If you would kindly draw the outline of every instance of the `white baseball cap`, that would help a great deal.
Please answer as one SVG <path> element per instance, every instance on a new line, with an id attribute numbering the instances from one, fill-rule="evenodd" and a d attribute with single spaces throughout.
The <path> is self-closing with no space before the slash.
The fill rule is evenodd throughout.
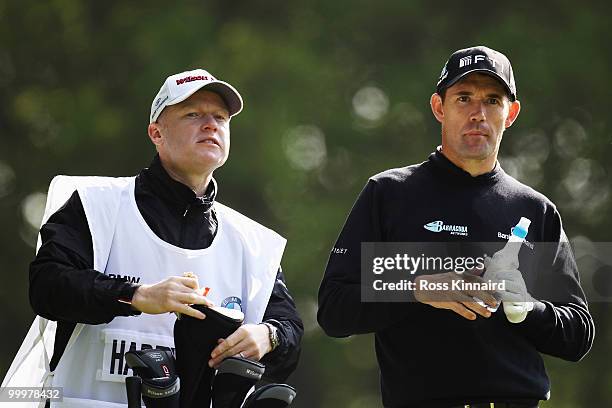
<path id="1" fill-rule="evenodd" d="M 179 103 L 185 100 L 197 91 L 205 87 L 210 90 L 219 94 L 224 100 L 229 110 L 230 117 L 237 114 L 243 109 L 243 102 L 241 97 L 237 90 L 228 83 L 218 80 L 208 72 L 202 69 L 196 69 L 189 71 L 182 72 L 170 76 L 166 79 L 152 103 L 150 117 L 150 123 L 155 122 L 165 107 Z"/>

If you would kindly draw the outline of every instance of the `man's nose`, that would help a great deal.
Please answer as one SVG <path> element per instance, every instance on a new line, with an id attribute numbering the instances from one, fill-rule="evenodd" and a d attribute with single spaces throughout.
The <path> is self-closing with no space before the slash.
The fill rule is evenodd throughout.
<path id="1" fill-rule="evenodd" d="M 476 102 L 473 110 L 470 116 L 470 120 L 474 122 L 481 122 L 486 120 L 486 107 L 484 103 L 482 102 Z"/>
<path id="2" fill-rule="evenodd" d="M 217 122 L 215 118 L 212 114 L 207 114 L 203 116 L 202 128 L 208 130 L 217 131 L 218 126 Z"/>

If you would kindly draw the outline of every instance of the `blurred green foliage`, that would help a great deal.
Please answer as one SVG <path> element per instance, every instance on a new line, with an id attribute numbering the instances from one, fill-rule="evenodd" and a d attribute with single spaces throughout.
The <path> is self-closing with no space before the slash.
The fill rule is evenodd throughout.
<path id="1" fill-rule="evenodd" d="M 445 59 L 456 49 L 481 43 L 506 53 L 513 63 L 523 110 L 517 123 L 505 134 L 500 161 L 508 172 L 552 198 L 561 210 L 569 238 L 609 242 L 612 226 L 610 188 L 612 137 L 609 107 L 611 62 L 608 2 L 566 0 L 512 3 L 400 1 L 320 1 L 289 2 L 157 1 L 0 0 L 0 204 L 2 280 L 0 302 L 5 316 L 0 322 L 1 337 L 0 372 L 3 376 L 33 317 L 27 298 L 28 266 L 33 254 L 40 209 L 50 179 L 56 174 L 117 176 L 135 174 L 150 161 L 154 151 L 145 134 L 151 101 L 166 75 L 200 66 L 239 88 L 245 100 L 245 111 L 232 121 L 232 152 L 229 162 L 215 174 L 220 184 L 219 200 L 284 234 L 289 241 L 282 265 L 307 327 L 300 367 L 290 380 L 300 391 L 295 407 L 379 407 L 378 376 L 371 335 L 332 341 L 316 325 L 316 292 L 329 252 L 355 197 L 369 176 L 385 169 L 423 161 L 439 142 L 439 126 L 430 113 L 428 102 Z M 612 329 L 607 314 L 610 305 L 600 302 L 591 304 L 598 331 L 593 351 L 578 364 L 546 358 L 552 381 L 552 401 L 542 406 L 567 408 L 610 406 L 612 377 L 607 350 L 612 344 Z"/>

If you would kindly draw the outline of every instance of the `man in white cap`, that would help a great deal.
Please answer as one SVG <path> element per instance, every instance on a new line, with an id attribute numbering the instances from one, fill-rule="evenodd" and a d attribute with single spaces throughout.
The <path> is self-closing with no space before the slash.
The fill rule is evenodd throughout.
<path id="1" fill-rule="evenodd" d="M 178 312 L 202 319 L 206 316 L 188 305 L 195 304 L 240 309 L 244 314 L 244 324 L 226 339 L 221 339 L 209 358 L 209 366 L 216 367 L 225 357 L 237 355 L 265 362 L 270 380 L 283 381 L 296 367 L 303 327 L 279 266 L 286 239 L 237 212 L 215 201 L 217 186 L 212 173 L 227 161 L 230 145 L 230 122 L 243 108 L 242 98 L 235 88 L 200 69 L 168 76 L 152 103 L 147 134 L 158 151 L 152 163 L 135 177 L 115 178 L 58 176 L 51 185 L 47 205 L 50 216 L 40 230 L 41 246 L 30 268 L 30 300 L 40 322 L 57 321 L 57 330 L 40 329 L 41 337 L 54 346 L 41 382 L 63 388 L 64 403 L 73 406 L 121 407 L 126 403 L 124 380 L 128 370 L 123 357 L 128 350 L 152 348 L 173 349 L 174 315 L 167 312 Z M 16 359 L 3 384 L 18 384 L 19 373 L 25 373 L 27 362 Z M 53 213 L 53 200 L 60 202 L 61 208 Z M 59 199 L 61 190 L 67 199 Z"/>

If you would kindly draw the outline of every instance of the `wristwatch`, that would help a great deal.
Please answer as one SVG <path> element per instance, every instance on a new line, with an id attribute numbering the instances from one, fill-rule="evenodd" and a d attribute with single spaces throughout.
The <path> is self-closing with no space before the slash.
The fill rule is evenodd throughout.
<path id="1" fill-rule="evenodd" d="M 271 351 L 278 347 L 280 341 L 278 336 L 277 327 L 272 324 L 267 322 L 264 322 L 261 324 L 265 325 L 268 329 L 269 333 L 269 339 L 271 347 Z"/>

